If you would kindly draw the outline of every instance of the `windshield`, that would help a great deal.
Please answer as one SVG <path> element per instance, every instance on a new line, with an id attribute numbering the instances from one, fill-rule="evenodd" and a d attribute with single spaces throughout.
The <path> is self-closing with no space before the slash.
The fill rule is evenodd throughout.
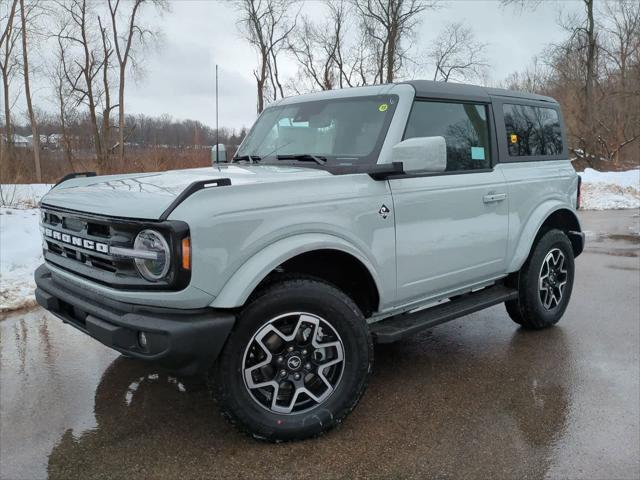
<path id="1" fill-rule="evenodd" d="M 330 163 L 344 165 L 368 162 L 375 164 L 397 104 L 397 96 L 393 95 L 341 98 L 297 103 L 267 108 L 259 117 L 237 153 L 236 158 L 259 160 L 263 163 L 273 160 L 297 160 L 304 160 L 305 155 L 323 159 Z"/>

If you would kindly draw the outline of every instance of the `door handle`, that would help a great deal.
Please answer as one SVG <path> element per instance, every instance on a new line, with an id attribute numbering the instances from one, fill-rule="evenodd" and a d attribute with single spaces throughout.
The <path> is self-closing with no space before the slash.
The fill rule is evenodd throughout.
<path id="1" fill-rule="evenodd" d="M 486 203 L 490 203 L 499 202 L 504 200 L 508 197 L 506 193 L 495 193 L 491 192 L 486 195 L 483 196 L 483 202 Z"/>

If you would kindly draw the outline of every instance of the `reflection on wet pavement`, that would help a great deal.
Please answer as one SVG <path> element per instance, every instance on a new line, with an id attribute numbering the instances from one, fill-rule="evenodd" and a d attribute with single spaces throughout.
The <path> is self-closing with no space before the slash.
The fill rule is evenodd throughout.
<path id="1" fill-rule="evenodd" d="M 639 400 L 640 277 L 638 257 L 605 255 L 590 246 L 577 263 L 577 282 L 569 309 L 558 327 L 538 333 L 517 329 L 500 306 L 460 319 L 401 343 L 377 347 L 375 371 L 365 397 L 341 428 L 319 439 L 280 445 L 259 443 L 236 432 L 220 416 L 201 379 L 174 377 L 146 364 L 121 357 L 39 309 L 0 320 L 1 389 L 0 478 L 98 478 L 113 477 L 170 478 L 418 478 L 432 477 L 455 478 L 636 478 L 640 475 Z M 598 243 L 611 250 L 624 247 L 626 240 L 609 237 Z M 631 242 L 637 255 L 640 244 Z"/>

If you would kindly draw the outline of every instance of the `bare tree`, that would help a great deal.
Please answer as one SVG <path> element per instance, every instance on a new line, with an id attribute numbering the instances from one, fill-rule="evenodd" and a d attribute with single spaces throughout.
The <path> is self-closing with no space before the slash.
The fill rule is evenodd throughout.
<path id="1" fill-rule="evenodd" d="M 334 58 L 335 42 L 327 37 L 322 27 L 318 27 L 307 17 L 303 15 L 301 24 L 288 41 L 288 48 L 299 65 L 298 78 L 311 84 L 309 89 L 331 90 L 335 86 Z M 300 94 L 306 87 L 301 88 L 294 86 L 294 90 Z"/>
<path id="2" fill-rule="evenodd" d="M 10 84 L 14 74 L 18 65 L 18 61 L 14 51 L 20 37 L 20 27 L 15 23 L 15 19 L 18 6 L 18 0 L 12 0 L 9 7 L 7 3 L 8 10 L 0 17 L 3 21 L 4 27 L 0 34 L 0 72 L 2 76 L 4 108 L 4 129 L 6 137 L 6 142 L 2 139 L 0 142 L 3 146 L 6 144 L 10 150 L 12 143 L 12 138 L 11 107 Z M 4 153 L 4 146 L 2 150 Z"/>
<path id="3" fill-rule="evenodd" d="M 293 20 L 289 16 L 288 11 L 293 8 L 294 0 L 238 0 L 236 4 L 240 14 L 239 25 L 245 37 L 258 53 L 258 67 L 253 73 L 256 80 L 257 92 L 257 109 L 258 113 L 263 111 L 269 87 L 275 100 L 278 95 L 285 96 L 279 77 L 278 62 L 278 55 L 282 47 L 286 45 L 285 41 L 295 27 L 295 16 Z"/>
<path id="4" fill-rule="evenodd" d="M 431 46 L 428 55 L 434 65 L 434 75 L 433 79 L 442 81 L 457 80 L 467 81 L 475 77 L 479 77 L 488 65 L 484 55 L 486 44 L 476 41 L 472 29 L 458 22 L 447 25 Z"/>
<path id="5" fill-rule="evenodd" d="M 32 134 L 32 144 L 34 155 L 34 163 L 37 182 L 42 183 L 42 177 L 40 161 L 40 139 L 38 129 L 37 120 L 33 108 L 30 84 L 29 64 L 28 53 L 28 41 L 27 37 L 28 33 L 27 25 L 29 13 L 33 6 L 29 9 L 25 9 L 25 4 L 24 0 L 20 0 L 20 12 L 22 37 L 23 76 L 24 80 L 25 94 Z"/>
<path id="6" fill-rule="evenodd" d="M 503 83 L 505 88 L 513 90 L 517 90 L 526 92 L 543 93 L 549 82 L 549 70 L 545 64 L 540 61 L 538 57 L 534 57 L 532 65 L 521 72 L 515 72 L 508 76 Z"/>
<path id="7" fill-rule="evenodd" d="M 334 88 L 347 77 L 343 75 L 344 61 L 341 49 L 343 38 L 343 31 L 345 2 L 336 3 L 326 2 L 329 12 L 329 19 L 318 26 L 309 17 L 303 16 L 301 24 L 292 34 L 288 40 L 288 48 L 299 64 L 299 78 L 311 83 L 310 89 L 330 90 Z M 297 87 L 295 91 L 301 91 Z"/>
<path id="8" fill-rule="evenodd" d="M 113 49 L 110 38 L 110 33 L 103 24 L 100 16 L 98 16 L 98 24 L 102 49 L 102 64 L 101 68 L 102 76 L 101 104 L 102 110 L 101 135 L 103 140 L 104 154 L 107 160 L 112 152 L 111 143 L 111 112 L 117 105 L 113 105 L 111 101 L 111 94 L 110 75 L 112 68 L 111 58 L 113 54 Z M 124 164 L 121 160 L 120 165 Z"/>
<path id="9" fill-rule="evenodd" d="M 420 19 L 419 15 L 426 10 L 436 7 L 437 1 L 415 0 L 353 0 L 361 17 L 362 23 L 367 35 L 370 39 L 377 66 L 374 83 L 392 83 L 408 58 L 408 48 L 405 44 L 414 34 Z"/>
<path id="10" fill-rule="evenodd" d="M 508 81 L 510 86 L 516 84 L 544 94 L 553 95 L 562 105 L 571 149 L 580 163 L 595 168 L 609 168 L 614 165 L 619 166 L 632 160 L 637 164 L 640 147 L 640 4 L 632 0 L 617 0 L 596 4 L 591 0 L 582 0 L 583 12 L 563 17 L 561 24 L 569 35 L 564 41 L 548 47 L 543 54 L 545 61 L 543 66 L 512 75 Z M 505 3 L 516 4 L 524 8 L 535 7 L 541 2 L 527 3 L 510 1 Z"/>
<path id="11" fill-rule="evenodd" d="M 352 3 L 348 0 L 325 0 L 326 14 L 320 15 L 324 22 L 315 22 L 308 17 L 304 16 L 299 26 L 292 33 L 288 41 L 289 50 L 299 65 L 297 77 L 290 85 L 291 89 L 299 93 L 308 91 L 359 86 L 373 82 L 371 56 L 367 46 L 367 40 L 354 21 Z"/>
<path id="12" fill-rule="evenodd" d="M 598 136 L 598 140 L 607 158 L 615 163 L 619 163 L 621 151 L 640 139 L 640 4 L 630 0 L 606 1 L 602 14 L 604 38 L 601 39 L 600 46 L 605 58 L 603 62 L 607 79 L 613 83 L 606 93 L 608 121 L 598 120 L 599 125 L 608 135 Z"/>
<path id="13" fill-rule="evenodd" d="M 70 93 L 68 83 L 66 80 L 64 70 L 62 65 L 65 53 L 63 45 L 60 41 L 58 45 L 58 50 L 56 54 L 55 64 L 51 70 L 50 74 L 50 78 L 54 93 L 57 110 L 58 121 L 60 126 L 61 142 L 65 157 L 72 170 L 76 171 L 71 138 L 68 127 L 68 123 L 71 109 L 69 103 Z"/>
<path id="14" fill-rule="evenodd" d="M 66 54 L 62 57 L 62 70 L 78 105 L 83 103 L 87 105 L 99 170 L 104 170 L 107 162 L 105 148 L 98 123 L 97 106 L 99 99 L 99 93 L 94 82 L 102 70 L 104 63 L 99 47 L 95 47 L 102 41 L 93 33 L 99 30 L 92 22 L 89 15 L 89 8 L 87 0 L 59 0 L 58 4 L 62 14 L 62 24 L 56 35 L 60 45 L 60 50 Z"/>
<path id="15" fill-rule="evenodd" d="M 119 71 L 118 84 L 118 155 L 120 163 L 124 163 L 125 123 L 125 85 L 127 69 L 129 61 L 136 63 L 136 59 L 133 54 L 135 50 L 136 42 L 140 45 L 144 45 L 147 40 L 155 36 L 155 32 L 142 26 L 139 22 L 139 16 L 144 3 L 150 3 L 160 10 L 168 9 L 168 4 L 163 0 L 135 0 L 131 3 L 125 4 L 130 8 L 130 12 L 126 17 L 126 28 L 121 32 L 118 23 L 118 16 L 121 5 L 120 0 L 108 0 L 109 10 L 111 18 L 113 39 L 113 44 L 118 62 Z"/>
<path id="16" fill-rule="evenodd" d="M 599 50 L 597 27 L 594 14 L 594 0 L 581 0 L 584 10 L 584 15 L 570 15 L 560 23 L 570 34 L 570 38 L 561 45 L 556 46 L 556 59 L 563 57 L 557 52 L 564 52 L 566 57 L 570 57 L 577 53 L 581 57 L 583 94 L 581 100 L 581 110 L 582 119 L 580 132 L 574 132 L 580 140 L 582 149 L 594 149 L 594 141 L 597 135 L 596 130 L 596 122 L 594 116 L 594 109 L 596 101 L 595 94 L 597 75 L 597 66 Z M 502 5 L 514 5 L 523 9 L 534 9 L 543 4 L 542 0 L 502 0 Z"/>

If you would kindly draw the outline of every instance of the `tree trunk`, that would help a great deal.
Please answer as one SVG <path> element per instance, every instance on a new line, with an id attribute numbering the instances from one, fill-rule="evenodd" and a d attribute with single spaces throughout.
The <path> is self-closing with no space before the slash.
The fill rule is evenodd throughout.
<path id="1" fill-rule="evenodd" d="M 124 94 L 125 90 L 125 71 L 126 65 L 120 64 L 119 87 L 119 98 L 118 111 L 119 119 L 118 152 L 119 162 L 121 166 L 124 166 L 124 156 L 125 126 Z"/>
<path id="2" fill-rule="evenodd" d="M 587 127 L 587 136 L 589 145 L 594 146 L 593 136 L 594 136 L 594 82 L 595 72 L 596 46 L 594 18 L 593 6 L 594 0 L 584 0 L 587 11 L 587 45 L 585 99 L 585 106 L 584 110 L 585 118 L 585 123 Z"/>
<path id="3" fill-rule="evenodd" d="M 262 113 L 262 112 L 264 108 L 264 81 L 259 79 L 255 79 L 257 80 L 257 112 L 258 114 Z"/>
<path id="4" fill-rule="evenodd" d="M 5 80 L 3 71 L 3 87 L 4 103 L 5 125 L 5 132 L 6 138 L 4 139 L 0 138 L 0 152 L 1 158 L 0 167 L 1 169 L 3 164 L 6 167 L 12 157 L 13 146 L 11 142 L 11 129 L 9 99 L 9 92 L 8 79 Z"/>
<path id="5" fill-rule="evenodd" d="M 61 85 L 58 88 L 58 99 L 60 107 L 60 121 L 62 138 L 63 146 L 65 157 L 70 166 L 73 171 L 75 171 L 75 167 L 73 162 L 71 145 L 67 129 L 65 108 L 64 99 L 63 93 Z"/>
<path id="6" fill-rule="evenodd" d="M 40 160 L 40 142 L 36 119 L 33 108 L 30 88 L 29 69 L 27 47 L 27 37 L 26 20 L 24 4 L 24 0 L 20 0 L 20 4 L 22 31 L 23 70 L 24 76 L 25 93 L 33 138 L 33 144 L 34 158 L 36 177 L 38 183 L 42 183 L 42 178 Z"/>
<path id="7" fill-rule="evenodd" d="M 12 130 L 10 116 L 10 103 L 9 80 L 3 71 L 3 86 L 4 104 L 5 124 L 5 128 L 6 140 L 7 145 L 11 145 L 12 136 Z"/>
<path id="8" fill-rule="evenodd" d="M 387 68 L 386 83 L 393 83 L 394 79 L 395 69 L 395 61 L 397 38 L 397 29 L 393 23 L 388 33 L 387 58 Z"/>

